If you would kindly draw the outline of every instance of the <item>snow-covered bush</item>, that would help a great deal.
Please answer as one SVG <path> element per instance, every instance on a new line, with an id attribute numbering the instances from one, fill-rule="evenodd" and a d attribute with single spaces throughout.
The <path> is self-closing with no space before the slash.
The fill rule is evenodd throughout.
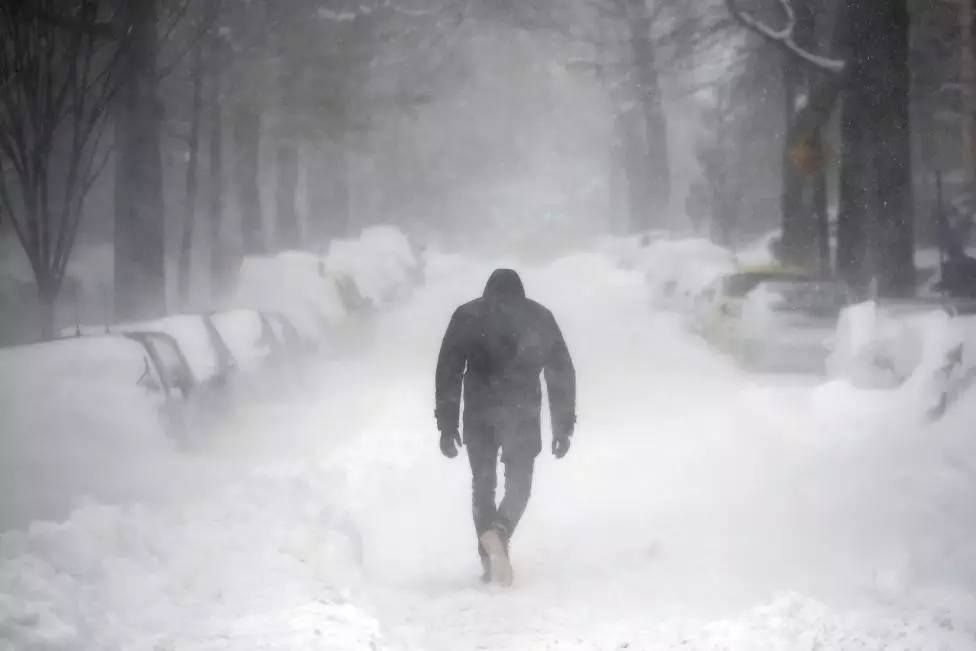
<path id="1" fill-rule="evenodd" d="M 324 262 L 328 271 L 338 275 L 342 274 L 352 278 L 359 292 L 377 306 L 387 304 L 405 295 L 419 275 L 419 263 L 406 236 L 397 228 L 390 226 L 376 226 L 365 229 L 357 239 L 333 240 Z"/>

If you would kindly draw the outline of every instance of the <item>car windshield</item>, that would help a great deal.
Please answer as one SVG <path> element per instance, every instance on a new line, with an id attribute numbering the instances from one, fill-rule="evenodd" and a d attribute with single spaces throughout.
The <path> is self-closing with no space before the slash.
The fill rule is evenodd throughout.
<path id="1" fill-rule="evenodd" d="M 758 286 L 780 298 L 780 308 L 820 314 L 836 314 L 850 302 L 848 293 L 841 284 L 831 281 L 799 280 L 794 279 L 790 281 L 779 280 L 762 282 Z"/>
<path id="2" fill-rule="evenodd" d="M 761 284 L 773 282 L 791 283 L 803 281 L 795 275 L 791 275 L 786 272 L 772 271 L 768 272 L 755 272 L 735 274 L 727 277 L 724 282 L 724 293 L 728 296 L 734 298 L 743 298 Z"/>

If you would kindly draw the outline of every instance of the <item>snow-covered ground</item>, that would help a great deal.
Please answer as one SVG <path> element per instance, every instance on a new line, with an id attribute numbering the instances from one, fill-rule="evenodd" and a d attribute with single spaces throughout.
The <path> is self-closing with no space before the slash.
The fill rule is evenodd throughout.
<path id="1" fill-rule="evenodd" d="M 515 587 L 506 591 L 480 585 L 469 507 L 469 472 L 464 457 L 448 462 L 438 454 L 432 414 L 433 366 L 441 334 L 455 305 L 479 292 L 489 269 L 444 258 L 431 268 L 429 286 L 379 318 L 371 347 L 360 357 L 325 362 L 299 395 L 243 410 L 201 449 L 168 453 L 178 473 L 168 500 L 81 506 L 64 522 L 11 531 L 0 537 L 0 648 L 17 649 L 837 649 L 976 649 L 976 555 L 973 551 L 974 444 L 966 440 L 974 410 L 959 409 L 928 429 L 893 408 L 885 393 L 855 389 L 848 382 L 746 375 L 682 329 L 678 316 L 652 312 L 641 273 L 616 269 L 602 255 L 583 254 L 523 273 L 529 294 L 552 307 L 564 331 L 579 373 L 579 424 L 572 452 L 563 462 L 540 456 L 532 502 L 514 543 Z"/>

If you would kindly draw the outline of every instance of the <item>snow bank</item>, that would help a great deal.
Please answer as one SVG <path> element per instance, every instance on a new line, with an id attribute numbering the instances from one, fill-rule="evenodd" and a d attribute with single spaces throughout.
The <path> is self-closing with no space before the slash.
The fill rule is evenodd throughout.
<path id="1" fill-rule="evenodd" d="M 233 305 L 268 312 L 277 312 L 286 316 L 305 340 L 317 342 L 321 340 L 329 331 L 345 317 L 346 313 L 334 276 L 327 272 L 324 262 L 317 256 L 303 252 L 291 251 L 271 257 L 248 257 L 242 262 L 237 289 L 233 298 Z"/>
<path id="2" fill-rule="evenodd" d="M 417 276 L 419 263 L 406 236 L 397 228 L 390 226 L 378 226 L 365 229 L 357 239 L 331 241 L 325 265 L 332 272 L 346 275 L 352 278 L 361 294 L 372 301 L 374 305 L 384 305 L 404 296 Z"/>
<path id="3" fill-rule="evenodd" d="M 901 385 L 914 371 L 922 360 L 925 330 L 940 329 L 947 317 L 943 312 L 921 307 L 914 309 L 883 309 L 876 302 L 870 301 L 849 307 L 843 311 L 838 322 L 834 349 L 828 360 L 827 367 L 829 376 L 848 379 L 858 386 L 868 388 L 892 388 Z"/>
<path id="4" fill-rule="evenodd" d="M 164 482 L 165 462 L 172 450 L 159 416 L 164 400 L 137 383 L 146 371 L 144 348 L 136 342 L 120 337 L 87 337 L 12 348 L 0 349 L 0 413 L 3 425 L 0 429 L 0 529 L 25 523 L 28 518 L 63 517 L 72 506 L 87 495 L 109 500 L 151 488 L 157 482 Z"/>
<path id="5" fill-rule="evenodd" d="M 283 468 L 262 472 L 192 505 L 160 508 L 90 506 L 79 509 L 63 524 L 35 524 L 27 530 L 0 535 L 0 639 L 19 651 L 95 649 L 210 649 L 307 648 L 341 650 L 389 649 L 375 619 L 351 602 L 348 592 L 335 586 L 355 584 L 360 554 L 354 533 L 339 513 L 322 502 L 330 487 L 320 480 L 321 471 Z"/>
<path id="6" fill-rule="evenodd" d="M 833 377 L 847 379 L 858 387 L 894 390 L 892 397 L 906 413 L 938 418 L 976 381 L 976 316 L 954 316 L 938 306 L 918 303 L 888 304 L 866 302 L 849 308 L 842 313 L 835 339 L 835 348 L 828 361 L 828 373 Z"/>

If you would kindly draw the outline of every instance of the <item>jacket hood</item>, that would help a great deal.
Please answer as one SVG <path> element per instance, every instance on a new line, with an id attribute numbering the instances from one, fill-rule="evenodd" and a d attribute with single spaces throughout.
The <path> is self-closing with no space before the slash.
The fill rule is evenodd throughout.
<path id="1" fill-rule="evenodd" d="M 488 280 L 483 294 L 484 298 L 491 300 L 503 301 L 514 300 L 524 300 L 526 296 L 523 284 L 517 272 L 511 269 L 496 269 L 491 275 Z"/>

